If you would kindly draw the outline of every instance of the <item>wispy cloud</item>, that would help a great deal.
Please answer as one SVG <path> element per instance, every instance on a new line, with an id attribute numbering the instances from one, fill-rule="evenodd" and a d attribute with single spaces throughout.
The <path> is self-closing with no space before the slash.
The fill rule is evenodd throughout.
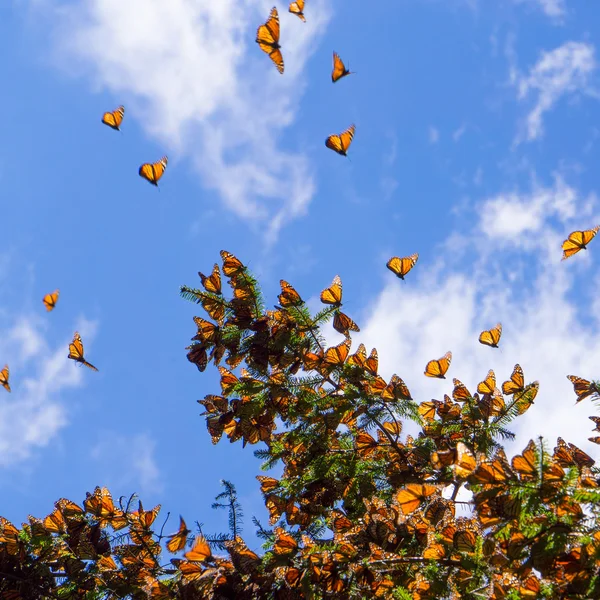
<path id="1" fill-rule="evenodd" d="M 140 492 L 145 493 L 162 491 L 163 487 L 160 475 L 160 471 L 156 463 L 155 454 L 156 445 L 154 439 L 149 434 L 141 433 L 134 435 L 124 435 L 113 432 L 103 432 L 100 436 L 100 440 L 92 449 L 91 456 L 100 463 L 105 472 L 103 479 L 109 482 L 112 487 L 137 487 Z"/>
<path id="2" fill-rule="evenodd" d="M 531 141 L 539 138 L 544 134 L 543 118 L 545 114 L 550 111 L 561 98 L 578 94 L 585 94 L 597 97 L 597 93 L 592 86 L 591 77 L 597 66 L 595 58 L 595 47 L 588 43 L 569 41 L 554 50 L 542 53 L 537 63 L 531 67 L 527 74 L 520 74 L 514 64 L 511 70 L 511 79 L 517 90 L 519 101 L 529 101 L 533 96 L 534 104 L 526 118 L 522 131 L 518 136 L 516 142 Z"/>
<path id="3" fill-rule="evenodd" d="M 0 349 L 5 362 L 9 362 L 12 393 L 8 395 L 2 388 L 0 398 L 0 467 L 5 467 L 28 459 L 34 451 L 49 444 L 68 423 L 68 408 L 61 400 L 61 393 L 66 389 L 80 387 L 84 379 L 84 372 L 67 358 L 70 337 L 60 340 L 58 344 L 52 344 L 46 339 L 44 322 L 38 317 L 20 316 L 1 338 Z M 84 337 L 87 348 L 91 346 L 97 326 L 94 322 L 80 320 L 76 326 Z"/>
<path id="4" fill-rule="evenodd" d="M 576 282 L 573 274 L 589 268 L 591 260 L 599 261 L 592 251 L 562 264 L 560 244 L 570 230 L 581 226 L 581 211 L 587 212 L 590 225 L 599 222 L 596 201 L 592 195 L 584 197 L 557 175 L 552 185 L 545 187 L 534 181 L 530 191 L 515 191 L 483 200 L 480 205 L 476 236 L 453 233 L 444 244 L 438 260 L 432 265 L 420 262 L 404 284 L 392 278 L 370 306 L 353 343 L 364 342 L 367 347 L 377 346 L 381 371 L 388 378 L 394 371 L 404 378 L 416 399 L 427 400 L 452 392 L 452 377 L 458 377 L 472 391 L 492 367 L 500 382 L 509 378 L 515 363 L 521 363 L 528 381 L 540 380 L 540 392 L 533 408 L 515 423 L 520 443 L 541 433 L 553 440 L 560 435 L 588 449 L 590 430 L 586 416 L 595 412 L 591 405 L 574 407 L 575 397 L 566 374 L 597 377 L 597 357 L 600 353 L 600 333 L 598 322 L 590 324 L 587 308 L 574 303 L 572 295 Z M 447 381 L 427 379 L 423 374 L 426 361 L 443 355 L 448 349 L 454 353 Z M 479 332 L 499 321 L 505 326 L 500 350 L 494 350 L 477 343 Z M 522 243 L 527 238 L 537 240 L 530 244 Z"/>
<path id="5" fill-rule="evenodd" d="M 278 74 L 269 59 L 254 43 L 256 27 L 267 19 L 271 4 L 257 0 L 221 0 L 217 1 L 179 0 L 91 0 L 87 3 L 65 5 L 50 14 L 54 28 L 59 64 L 71 73 L 75 71 L 91 80 L 96 87 L 107 89 L 130 108 L 127 115 L 138 120 L 147 133 L 165 145 L 165 151 L 173 154 L 171 164 L 182 158 L 188 158 L 201 174 L 203 186 L 217 191 L 225 205 L 233 212 L 267 231 L 267 238 L 272 241 L 285 222 L 305 213 L 315 191 L 309 157 L 300 151 L 282 148 L 282 134 L 294 121 L 305 84 L 304 69 L 330 19 L 330 5 L 324 0 L 314 0 L 307 12 L 307 25 L 283 12 L 280 16 L 282 50 L 285 62 L 285 75 Z"/>
<path id="6" fill-rule="evenodd" d="M 436 144 L 439 142 L 440 136 L 439 130 L 435 127 L 434 126 L 430 126 L 428 131 L 428 135 L 429 141 L 432 144 Z"/>
<path id="7" fill-rule="evenodd" d="M 516 3 L 521 4 L 525 3 L 531 5 L 535 5 L 547 16 L 556 19 L 562 17 L 566 14 L 566 4 L 565 0 L 514 0 Z"/>

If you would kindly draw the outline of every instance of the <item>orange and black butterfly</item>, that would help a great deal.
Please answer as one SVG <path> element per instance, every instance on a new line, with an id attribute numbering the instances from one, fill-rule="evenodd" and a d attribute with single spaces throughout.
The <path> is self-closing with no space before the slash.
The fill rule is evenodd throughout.
<path id="1" fill-rule="evenodd" d="M 53 292 L 45 295 L 43 298 L 43 302 L 45 306 L 47 311 L 51 311 L 55 308 L 59 295 L 59 291 L 58 289 Z"/>
<path id="2" fill-rule="evenodd" d="M 414 267 L 418 259 L 418 253 L 415 253 L 407 257 L 391 257 L 385 266 L 401 279 L 404 280 L 405 275 Z"/>
<path id="3" fill-rule="evenodd" d="M 184 548 L 187 542 L 187 537 L 190 531 L 187 527 L 183 517 L 180 516 L 180 523 L 179 530 L 173 535 L 169 536 L 169 539 L 167 543 L 167 547 L 168 551 L 172 553 L 176 553 Z"/>
<path id="4" fill-rule="evenodd" d="M 262 25 L 258 27 L 256 41 L 261 49 L 268 54 L 281 75 L 284 71 L 284 63 L 279 44 L 280 32 L 280 26 L 277 8 L 273 7 L 270 13 L 269 19 Z"/>
<path id="5" fill-rule="evenodd" d="M 321 292 L 320 299 L 322 303 L 329 304 L 337 306 L 341 305 L 342 299 L 342 282 L 340 276 L 336 275 L 333 280 L 331 286 L 327 288 Z"/>
<path id="6" fill-rule="evenodd" d="M 568 375 L 567 377 L 571 382 L 573 384 L 575 392 L 577 396 L 576 404 L 583 400 L 589 396 L 596 395 L 600 394 L 600 390 L 598 390 L 596 384 L 580 377 L 572 375 Z"/>
<path id="7" fill-rule="evenodd" d="M 84 359 L 84 350 L 81 338 L 79 333 L 75 331 L 72 343 L 69 344 L 69 353 L 68 358 L 76 361 L 90 368 L 95 371 L 98 371 L 98 369 Z"/>
<path id="8" fill-rule="evenodd" d="M 506 395 L 513 395 L 516 393 L 522 392 L 525 388 L 524 375 L 523 371 L 520 365 L 516 364 L 514 367 L 512 375 L 510 380 L 506 381 L 502 384 L 502 392 Z"/>
<path id="9" fill-rule="evenodd" d="M 2 385 L 8 392 L 12 392 L 9 384 L 9 369 L 8 365 L 5 365 L 4 370 L 3 368 L 0 372 L 0 385 Z"/>
<path id="10" fill-rule="evenodd" d="M 502 333 L 502 327 L 501 323 L 499 323 L 490 330 L 486 330 L 482 331 L 479 337 L 479 342 L 482 344 L 487 345 L 493 348 L 498 348 L 498 344 L 500 340 Z"/>
<path id="11" fill-rule="evenodd" d="M 355 125 L 351 125 L 349 128 L 340 134 L 333 134 L 328 137 L 325 142 L 325 146 L 333 150 L 337 153 L 343 156 L 347 156 L 347 151 L 353 139 L 355 131 Z"/>
<path id="12" fill-rule="evenodd" d="M 154 185 L 158 187 L 158 182 L 162 177 L 166 169 L 168 162 L 168 156 L 163 156 L 158 162 L 152 163 L 145 163 L 139 167 L 139 175 Z"/>
<path id="13" fill-rule="evenodd" d="M 125 111 L 124 106 L 120 105 L 115 111 L 103 113 L 102 122 L 113 129 L 120 131 L 120 126 L 123 120 Z"/>
<path id="14" fill-rule="evenodd" d="M 445 375 L 451 363 L 452 358 L 452 354 L 449 350 L 444 356 L 439 359 L 429 361 L 426 366 L 424 373 L 426 376 L 436 378 L 441 378 L 445 379 Z"/>
<path id="15" fill-rule="evenodd" d="M 217 294 L 221 294 L 221 276 L 219 266 L 215 263 L 213 269 L 211 276 L 206 276 L 202 273 L 198 272 L 199 277 L 201 278 L 201 282 L 204 288 L 209 292 Z"/>
<path id="16" fill-rule="evenodd" d="M 409 483 L 397 493 L 395 498 L 400 508 L 405 515 L 415 511 L 423 501 L 437 492 L 437 487 L 429 484 L 421 484 Z"/>
<path id="17" fill-rule="evenodd" d="M 584 231 L 575 231 L 569 234 L 568 238 L 562 244 L 563 254 L 562 261 L 577 253 L 581 250 L 585 250 L 587 246 L 600 229 L 600 224 L 592 229 Z"/>
<path id="18" fill-rule="evenodd" d="M 333 326 L 335 330 L 344 335 L 348 335 L 349 331 L 359 332 L 360 330 L 359 326 L 349 317 L 344 313 L 340 311 L 336 311 L 334 317 L 333 322 Z"/>
<path id="19" fill-rule="evenodd" d="M 353 73 L 347 69 L 339 56 L 336 52 L 333 52 L 333 68 L 331 78 L 333 83 L 337 82 L 340 79 Z"/>
<path id="20" fill-rule="evenodd" d="M 290 3 L 289 8 L 289 12 L 296 15 L 304 22 L 306 22 L 306 20 L 303 12 L 304 8 L 305 2 L 304 0 L 297 0 Z"/>
<path id="21" fill-rule="evenodd" d="M 201 535 L 196 536 L 196 537 L 192 548 L 184 555 L 186 559 L 192 562 L 202 562 L 207 561 L 212 559 L 212 553 L 209 545 L 206 539 Z"/>

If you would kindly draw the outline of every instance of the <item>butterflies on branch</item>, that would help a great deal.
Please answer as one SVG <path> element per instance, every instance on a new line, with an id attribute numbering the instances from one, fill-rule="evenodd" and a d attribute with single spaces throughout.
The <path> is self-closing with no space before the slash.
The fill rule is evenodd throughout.
<path id="1" fill-rule="evenodd" d="M 166 169 L 168 162 L 168 156 L 163 156 L 160 160 L 154 163 L 144 163 L 139 168 L 139 175 L 153 185 L 158 186 L 158 182 L 162 177 Z"/>
<path id="2" fill-rule="evenodd" d="M 99 371 L 96 367 L 84 359 L 84 350 L 80 334 L 77 332 L 74 333 L 73 341 L 69 345 L 69 353 L 68 358 L 82 364 L 95 371 Z"/>
<path id="3" fill-rule="evenodd" d="M 565 260 L 582 250 L 587 249 L 587 246 L 596 235 L 600 228 L 600 224 L 592 229 L 583 231 L 575 231 L 569 234 L 568 238 L 562 243 L 563 255 L 562 260 Z"/>
<path id="4" fill-rule="evenodd" d="M 345 131 L 339 134 L 333 134 L 327 137 L 325 144 L 326 146 L 342 156 L 347 156 L 347 151 L 352 142 L 355 131 L 355 125 L 353 124 Z"/>
<path id="5" fill-rule="evenodd" d="M 284 63 L 279 43 L 280 35 L 280 26 L 278 12 L 274 6 L 270 12 L 269 19 L 263 25 L 258 26 L 256 41 L 263 52 L 267 53 L 281 75 L 284 71 Z"/>
<path id="6" fill-rule="evenodd" d="M 124 118 L 125 108 L 121 104 L 115 111 L 109 112 L 104 113 L 102 119 L 102 123 L 118 131 L 120 130 L 120 126 Z"/>

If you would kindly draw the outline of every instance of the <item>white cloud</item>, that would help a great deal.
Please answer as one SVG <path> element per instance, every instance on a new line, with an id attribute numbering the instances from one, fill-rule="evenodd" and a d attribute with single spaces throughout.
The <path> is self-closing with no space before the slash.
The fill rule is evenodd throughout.
<path id="1" fill-rule="evenodd" d="M 582 198 L 557 175 L 552 187 L 544 188 L 534 182 L 531 191 L 521 195 L 517 192 L 484 200 L 479 211 L 480 221 L 473 234 L 453 233 L 438 254 L 439 260 L 431 266 L 420 261 L 404 283 L 392 277 L 360 321 L 362 332 L 354 336 L 353 349 L 360 342 L 378 349 L 381 373 L 388 378 L 395 372 L 404 379 L 417 400 L 441 399 L 444 393 L 452 393 L 452 377 L 458 378 L 473 391 L 491 367 L 495 370 L 499 383 L 509 378 L 515 363 L 521 363 L 528 382 L 540 380 L 540 392 L 532 408 L 514 423 L 520 448 L 531 438 L 543 433 L 552 444 L 559 435 L 588 450 L 596 448 L 588 441 L 592 427 L 586 417 L 596 411 L 590 402 L 575 406 L 575 395 L 566 375 L 574 374 L 589 378 L 599 378 L 597 358 L 600 354 L 600 322 L 589 323 L 585 302 L 579 307 L 573 300 L 574 289 L 581 290 L 576 274 L 589 267 L 591 259 L 598 261 L 597 247 L 562 264 L 560 245 L 565 233 L 582 225 L 575 207 L 589 208 L 594 199 Z M 447 381 L 426 378 L 422 373 L 428 360 L 440 357 L 450 349 L 454 354 Z M 500 349 L 496 350 L 477 343 L 479 333 L 500 320 L 504 329 Z M 504 219 L 509 213 L 515 226 L 522 217 L 528 225 L 523 237 L 538 238 L 538 243 L 524 246 L 504 220 L 501 226 L 490 225 L 494 216 Z M 592 225 L 600 221 L 597 212 L 587 218 Z"/>
<path id="2" fill-rule="evenodd" d="M 518 91 L 518 98 L 522 101 L 529 100 L 531 96 L 535 96 L 535 104 L 527 116 L 523 132 L 517 137 L 517 142 L 534 140 L 540 138 L 544 133 L 543 118 L 563 96 L 573 96 L 579 93 L 597 96 L 590 82 L 592 73 L 596 69 L 595 50 L 593 45 L 586 43 L 570 41 L 553 50 L 542 54 L 538 61 L 529 71 L 527 75 L 520 74 L 515 66 L 511 67 L 511 79 Z"/>
<path id="3" fill-rule="evenodd" d="M 282 143 L 286 129 L 294 120 L 305 85 L 303 72 L 307 61 L 313 53 L 330 17 L 330 9 L 326 0 L 314 0 L 308 8 L 306 25 L 282 8 L 280 15 L 282 50 L 285 62 L 285 74 L 280 76 L 269 59 L 254 42 L 257 26 L 267 19 L 272 4 L 261 0 L 129 0 L 91 0 L 85 3 L 65 5 L 50 14 L 54 25 L 59 64 L 66 70 L 89 77 L 97 88 L 107 89 L 128 108 L 126 118 L 138 120 L 149 135 L 163 143 L 172 165 L 182 158 L 189 158 L 202 176 L 202 186 L 216 190 L 229 209 L 267 231 L 267 238 L 272 241 L 285 222 L 305 213 L 315 190 L 308 156 L 293 149 L 294 143 Z M 140 156 L 140 161 L 154 158 Z"/>
<path id="4" fill-rule="evenodd" d="M 68 423 L 68 408 L 60 401 L 60 394 L 64 390 L 81 386 L 84 380 L 84 373 L 76 364 L 67 359 L 68 345 L 72 338 L 65 338 L 55 345 L 49 343 L 44 335 L 45 325 L 41 318 L 28 316 L 21 316 L 16 319 L 16 323 L 4 336 L 0 347 L 4 361 L 9 363 L 10 373 L 11 395 L 0 389 L 0 467 L 5 467 L 25 460 L 30 457 L 33 451 L 49 444 Z M 91 347 L 97 324 L 81 319 L 77 325 L 87 349 Z"/>
<path id="5" fill-rule="evenodd" d="M 533 5 L 535 4 L 547 17 L 556 18 L 563 17 L 566 13 L 566 4 L 565 0 L 515 0 L 516 3 L 520 4 L 525 3 Z"/>
<path id="6" fill-rule="evenodd" d="M 160 492 L 163 488 L 160 472 L 155 460 L 155 450 L 156 444 L 153 438 L 145 433 L 134 435 L 122 435 L 115 432 L 103 432 L 100 436 L 100 440 L 91 451 L 91 456 L 102 464 L 107 473 L 104 478 L 110 480 L 112 487 L 122 487 L 139 486 L 139 492 Z"/>
<path id="7" fill-rule="evenodd" d="M 440 134 L 438 129 L 433 126 L 430 126 L 428 132 L 429 142 L 432 144 L 436 144 L 439 142 Z"/>

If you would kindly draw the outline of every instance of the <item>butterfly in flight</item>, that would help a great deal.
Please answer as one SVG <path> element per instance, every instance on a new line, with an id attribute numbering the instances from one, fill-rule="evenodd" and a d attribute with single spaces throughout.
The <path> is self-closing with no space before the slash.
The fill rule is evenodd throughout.
<path id="1" fill-rule="evenodd" d="M 99 370 L 94 366 L 85 360 L 84 355 L 84 350 L 81 338 L 79 333 L 75 331 L 72 343 L 69 344 L 69 353 L 68 358 L 76 361 L 90 368 L 95 371 Z"/>
<path id="2" fill-rule="evenodd" d="M 353 73 L 347 69 L 339 56 L 336 52 L 333 52 L 333 68 L 331 78 L 333 83 L 337 82 L 340 79 Z"/>
<path id="3" fill-rule="evenodd" d="M 256 41 L 264 52 L 267 53 L 275 65 L 279 73 L 283 74 L 284 70 L 284 63 L 279 44 L 280 32 L 280 26 L 277 8 L 273 7 L 270 13 L 269 19 L 262 25 L 258 27 Z"/>
<path id="4" fill-rule="evenodd" d="M 53 292 L 45 295 L 43 298 L 43 302 L 48 312 L 54 309 L 59 296 L 59 291 L 58 289 Z"/>
<path id="5" fill-rule="evenodd" d="M 445 375 L 451 363 L 452 358 L 452 354 L 449 350 L 442 358 L 436 360 L 432 360 L 427 363 L 424 373 L 427 377 L 440 378 L 445 379 Z"/>
<path id="6" fill-rule="evenodd" d="M 414 267 L 418 259 L 418 253 L 415 253 L 409 256 L 401 258 L 399 257 L 393 257 L 386 263 L 386 267 L 390 270 L 401 279 L 404 280 L 405 275 Z"/>
<path id="7" fill-rule="evenodd" d="M 0 372 L 0 385 L 1 385 L 9 392 L 11 392 L 11 389 L 9 385 L 9 369 L 8 365 L 5 365 L 4 370 L 3 368 Z"/>
<path id="8" fill-rule="evenodd" d="M 124 106 L 121 105 L 115 110 L 111 112 L 107 112 L 103 114 L 102 121 L 104 124 L 120 132 L 120 126 L 123 120 L 125 111 Z"/>
<path id="9" fill-rule="evenodd" d="M 585 250 L 590 242 L 596 235 L 600 228 L 600 224 L 592 229 L 584 231 L 575 231 L 569 234 L 568 238 L 562 244 L 563 254 L 562 261 L 577 253 L 581 250 Z"/>
<path id="10" fill-rule="evenodd" d="M 152 163 L 146 163 L 140 166 L 139 171 L 139 175 L 154 185 L 158 187 L 158 182 L 163 175 L 168 163 L 168 156 L 163 156 L 158 162 Z"/>
<path id="11" fill-rule="evenodd" d="M 351 125 L 350 127 L 339 135 L 335 134 L 329 136 L 325 141 L 325 145 L 339 154 L 343 156 L 347 156 L 347 151 L 353 139 L 355 130 L 355 125 Z"/>
<path id="12" fill-rule="evenodd" d="M 289 12 L 297 15 L 303 22 L 307 22 L 303 13 L 305 2 L 304 0 L 298 0 L 290 3 L 289 8 Z"/>
<path id="13" fill-rule="evenodd" d="M 482 332 L 479 337 L 479 343 L 490 346 L 494 348 L 498 348 L 498 344 L 500 340 L 502 333 L 502 327 L 501 323 L 499 323 L 490 330 L 486 330 Z"/>

